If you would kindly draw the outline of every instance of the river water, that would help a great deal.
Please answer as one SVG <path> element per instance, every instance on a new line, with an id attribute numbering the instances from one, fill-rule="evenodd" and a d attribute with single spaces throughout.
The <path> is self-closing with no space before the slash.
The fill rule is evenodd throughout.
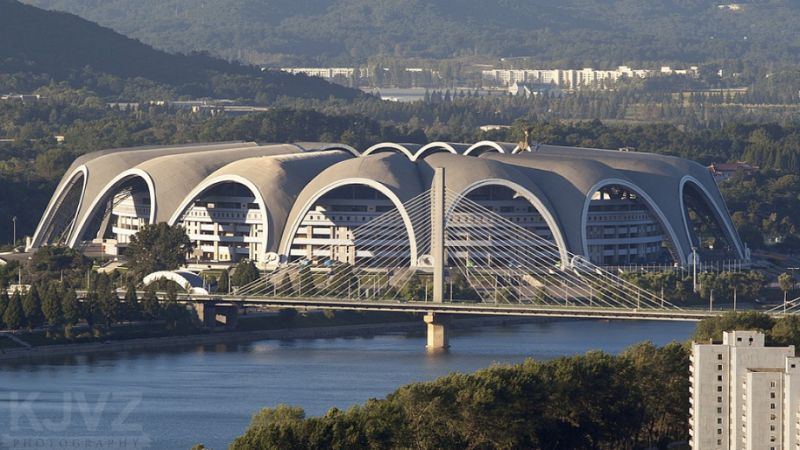
<path id="1" fill-rule="evenodd" d="M 303 407 L 309 415 L 321 415 L 334 406 L 342 409 L 370 398 L 381 398 L 403 384 L 433 379 L 454 371 L 468 372 L 497 363 L 516 363 L 528 358 L 545 359 L 597 350 L 615 353 L 632 344 L 647 340 L 662 345 L 673 340 L 684 341 L 694 332 L 693 323 L 621 321 L 559 321 L 453 330 L 450 350 L 443 354 L 427 355 L 424 335 L 398 333 L 369 337 L 257 341 L 249 343 L 202 346 L 156 351 L 126 352 L 65 357 L 34 363 L 0 364 L 0 449 L 124 448 L 187 449 L 199 442 L 213 449 L 223 449 L 245 429 L 253 413 L 264 407 L 285 403 Z"/>

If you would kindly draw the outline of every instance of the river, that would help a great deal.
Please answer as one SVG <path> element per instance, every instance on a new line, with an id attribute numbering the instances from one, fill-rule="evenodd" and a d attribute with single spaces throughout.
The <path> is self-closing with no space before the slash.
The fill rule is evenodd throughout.
<path id="1" fill-rule="evenodd" d="M 453 330 L 448 353 L 430 355 L 425 352 L 423 335 L 398 333 L 369 337 L 254 342 L 163 350 L 71 356 L 33 363 L 5 363 L 0 366 L 0 448 L 120 448 L 187 449 L 199 442 L 215 450 L 223 449 L 245 430 L 253 413 L 264 407 L 285 403 L 303 407 L 309 415 L 322 415 L 331 407 L 344 408 L 371 398 L 381 398 L 403 384 L 432 379 L 455 371 L 468 372 L 497 363 L 516 363 L 528 358 L 545 359 L 597 350 L 615 353 L 630 345 L 647 340 L 662 345 L 673 340 L 685 341 L 694 331 L 693 323 L 628 321 L 559 321 Z"/>

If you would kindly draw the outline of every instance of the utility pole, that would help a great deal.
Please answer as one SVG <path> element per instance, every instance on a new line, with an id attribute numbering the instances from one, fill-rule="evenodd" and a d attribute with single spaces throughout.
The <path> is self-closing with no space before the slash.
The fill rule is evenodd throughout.
<path id="1" fill-rule="evenodd" d="M 693 280 L 693 292 L 696 293 L 698 292 L 697 283 L 697 254 L 696 247 L 692 246 L 692 258 Z"/>

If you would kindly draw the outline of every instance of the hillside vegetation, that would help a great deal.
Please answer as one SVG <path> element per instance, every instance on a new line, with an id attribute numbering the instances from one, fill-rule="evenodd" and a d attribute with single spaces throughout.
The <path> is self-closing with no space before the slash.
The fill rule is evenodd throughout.
<path id="1" fill-rule="evenodd" d="M 800 55 L 795 31 L 800 20 L 800 4 L 794 0 L 753 0 L 737 3 L 739 10 L 728 9 L 718 0 L 471 0 L 309 0 L 298 2 L 286 0 L 25 0 L 41 7 L 72 12 L 155 46 L 173 51 L 208 50 L 223 56 L 258 63 L 289 64 L 351 64 L 375 56 L 445 58 L 469 56 L 490 57 L 533 56 L 537 61 L 568 64 L 577 67 L 584 65 L 606 66 L 629 62 L 699 62 L 728 59 L 797 63 Z"/>
<path id="2" fill-rule="evenodd" d="M 47 11 L 11 0 L 0 0 L 0 16 L 4 20 L 0 30 L 0 74 L 27 74 L 18 77 L 19 91 L 28 91 L 32 87 L 26 85 L 33 79 L 48 81 L 71 81 L 74 85 L 90 87 L 102 93 L 123 92 L 126 80 L 135 79 L 172 88 L 179 94 L 239 98 L 253 98 L 260 94 L 268 99 L 280 96 L 326 98 L 331 97 L 354 98 L 358 92 L 314 78 L 294 76 L 281 72 L 262 72 L 255 68 L 235 64 L 200 53 L 187 55 L 166 53 L 71 14 Z M 12 90 L 14 85 L 4 88 Z"/>

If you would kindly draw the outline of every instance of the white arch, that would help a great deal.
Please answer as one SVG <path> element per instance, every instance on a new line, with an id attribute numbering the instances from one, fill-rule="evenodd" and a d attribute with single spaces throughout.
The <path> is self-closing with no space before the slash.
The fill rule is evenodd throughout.
<path id="1" fill-rule="evenodd" d="M 248 179 L 238 175 L 222 175 L 212 178 L 207 178 L 193 189 L 181 202 L 178 208 L 172 214 L 169 220 L 168 224 L 172 226 L 176 224 L 191 202 L 202 194 L 207 190 L 219 184 L 228 182 L 241 184 L 249 189 L 258 202 L 260 211 L 262 215 L 263 235 L 262 247 L 258 257 L 258 261 L 264 261 L 264 256 L 268 250 L 267 248 L 270 229 L 269 228 L 269 222 L 268 211 L 263 197 L 257 186 Z"/>
<path id="2" fill-rule="evenodd" d="M 420 148 L 413 157 L 412 161 L 418 160 L 426 151 L 443 150 L 450 153 L 454 154 L 458 154 L 458 151 L 450 144 L 446 142 L 432 142 Z"/>
<path id="3" fill-rule="evenodd" d="M 291 144 L 303 152 L 338 150 L 347 152 L 356 157 L 361 156 L 358 150 L 348 145 L 339 143 L 327 143 L 305 142 L 296 142 Z M 314 147 L 315 143 L 320 145 Z"/>
<path id="4" fill-rule="evenodd" d="M 160 271 L 154 272 L 143 278 L 143 285 L 147 286 L 154 282 L 163 279 L 175 282 L 190 294 L 208 295 L 210 293 L 204 288 L 202 278 L 192 272 L 181 270 L 177 270 L 173 271 Z"/>
<path id="5" fill-rule="evenodd" d="M 68 237 L 74 228 L 83 201 L 88 179 L 88 169 L 85 165 L 81 165 L 72 172 L 68 178 L 68 181 L 61 186 L 55 194 L 52 200 L 45 211 L 42 219 L 36 228 L 32 242 L 32 248 L 40 247 L 38 242 L 41 238 L 40 234 L 48 225 L 52 220 L 51 214 L 55 214 L 58 208 L 55 206 L 62 202 L 63 198 L 74 183 L 75 177 L 83 175 L 82 185 L 77 207 L 74 213 L 72 222 L 70 225 L 70 229 L 67 234 Z"/>
<path id="6" fill-rule="evenodd" d="M 342 144 L 329 144 L 331 145 L 326 145 L 319 148 L 318 150 L 322 151 L 333 150 L 341 150 L 347 152 L 356 157 L 362 156 L 355 148 L 348 145 Z"/>
<path id="7" fill-rule="evenodd" d="M 459 198 L 466 197 L 469 193 L 478 188 L 490 185 L 499 185 L 509 188 L 522 195 L 528 202 L 534 206 L 545 221 L 554 237 L 562 262 L 565 267 L 570 263 L 570 260 L 565 240 L 557 221 L 551 212 L 538 197 L 529 190 L 519 184 L 508 180 L 496 178 L 491 178 L 478 181 L 471 184 L 462 190 L 458 197 L 447 209 L 448 216 L 457 203 Z"/>
<path id="8" fill-rule="evenodd" d="M 74 231 L 71 236 L 69 242 L 69 247 L 74 247 L 78 240 L 85 230 L 84 229 L 91 218 L 99 202 L 113 189 L 119 184 L 129 178 L 138 177 L 142 178 L 147 184 L 150 196 L 150 211 L 149 224 L 155 223 L 157 199 L 155 193 L 155 187 L 152 179 L 148 173 L 138 168 L 134 168 L 123 172 L 118 175 L 108 183 L 92 201 L 83 217 L 77 227 L 72 228 Z"/>
<path id="9" fill-rule="evenodd" d="M 493 141 L 481 141 L 476 143 L 471 146 L 464 152 L 463 156 L 469 156 L 475 151 L 481 148 L 489 147 L 488 151 L 495 151 L 502 154 L 506 153 L 505 148 L 498 143 Z"/>
<path id="10" fill-rule="evenodd" d="M 411 261 L 412 266 L 416 263 L 418 256 L 414 229 L 409 216 L 402 202 L 393 191 L 381 183 L 371 179 L 354 177 L 341 180 L 328 185 L 316 192 L 303 206 L 290 228 L 288 228 L 288 235 L 284 229 L 283 245 L 279 253 L 288 260 L 290 253 L 292 242 L 305 216 L 311 208 L 322 196 L 335 189 L 343 186 L 352 185 L 362 185 L 370 187 L 385 195 L 394 204 L 401 216 L 406 228 L 409 240 Z"/>
<path id="11" fill-rule="evenodd" d="M 700 189 L 705 198 L 703 200 L 709 205 L 713 207 L 719 221 L 723 223 L 728 234 L 728 238 L 737 250 L 741 259 L 745 259 L 745 253 L 739 240 L 738 233 L 733 229 L 731 221 L 726 219 L 730 216 L 723 199 L 724 214 L 723 212 L 703 184 L 696 178 L 690 175 L 686 175 L 680 180 L 679 191 L 680 206 L 685 228 L 686 236 L 690 245 L 694 245 L 689 225 L 688 216 L 685 205 L 684 194 L 684 188 L 686 183 L 691 182 L 695 187 Z M 687 259 L 687 264 L 693 263 Z"/>
<path id="12" fill-rule="evenodd" d="M 398 151 L 402 153 L 408 157 L 411 161 L 415 161 L 415 155 L 406 147 L 400 144 L 388 142 L 376 144 L 370 147 L 361 154 L 361 156 L 368 156 L 380 150 L 389 149 Z"/>
<path id="13" fill-rule="evenodd" d="M 685 261 L 686 256 L 675 231 L 663 212 L 648 194 L 639 186 L 629 181 L 617 178 L 608 178 L 602 180 L 594 185 L 587 194 L 583 207 L 581 219 L 581 232 L 583 252 L 585 257 L 589 258 L 588 242 L 586 229 L 588 224 L 588 212 L 594 193 L 606 186 L 613 185 L 618 185 L 623 186 L 630 190 L 638 196 L 643 199 L 649 209 L 654 212 L 664 231 L 668 234 L 681 262 Z"/>

